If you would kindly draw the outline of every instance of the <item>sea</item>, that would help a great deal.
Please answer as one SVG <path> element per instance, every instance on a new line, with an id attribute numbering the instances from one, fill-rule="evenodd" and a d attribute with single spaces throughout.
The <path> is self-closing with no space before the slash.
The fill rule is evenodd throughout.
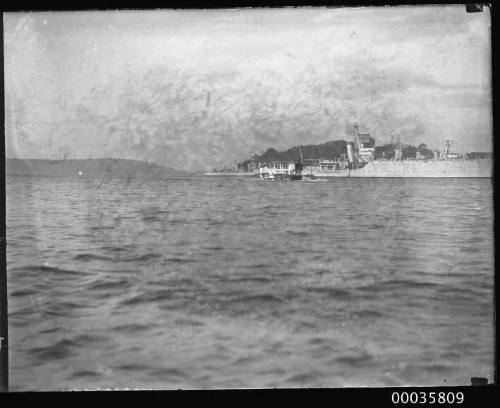
<path id="1" fill-rule="evenodd" d="M 491 179 L 362 179 L 339 178 L 313 181 L 262 181 L 249 177 L 212 177 L 184 174 L 170 177 L 127 177 L 119 178 L 6 176 L 10 390 L 183 389 L 428 386 L 469 385 L 472 376 L 494 379 L 494 262 L 492 186 Z"/>

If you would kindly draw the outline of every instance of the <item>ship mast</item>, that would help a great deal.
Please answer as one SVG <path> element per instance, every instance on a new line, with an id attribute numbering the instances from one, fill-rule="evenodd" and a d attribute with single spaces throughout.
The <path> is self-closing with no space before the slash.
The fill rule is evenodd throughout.
<path id="1" fill-rule="evenodd" d="M 365 160 L 361 158 L 359 153 L 360 149 L 359 130 L 358 125 L 354 125 L 353 127 L 356 133 L 357 147 L 357 154 L 355 151 L 354 153 L 358 161 L 358 163 L 360 162 L 364 162 Z"/>
<path id="2" fill-rule="evenodd" d="M 453 143 L 453 139 L 451 137 L 447 137 L 445 140 L 445 142 L 441 144 L 440 151 L 440 155 L 442 159 L 447 160 L 449 159 L 449 155 L 451 154 L 451 147 Z"/>
<path id="3" fill-rule="evenodd" d="M 301 176 L 303 172 L 303 158 L 301 150 L 301 146 L 299 146 L 300 160 L 300 172 Z"/>
<path id="4" fill-rule="evenodd" d="M 356 125 L 354 126 L 353 127 L 356 133 L 357 143 L 358 149 L 359 151 L 360 146 L 359 135 L 358 126 Z"/>

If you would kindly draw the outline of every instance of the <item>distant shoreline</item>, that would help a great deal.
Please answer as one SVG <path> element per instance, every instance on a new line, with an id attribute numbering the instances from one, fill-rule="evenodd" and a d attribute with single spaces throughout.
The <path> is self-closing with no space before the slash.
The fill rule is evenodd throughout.
<path id="1" fill-rule="evenodd" d="M 6 176 L 15 175 L 38 176 L 123 176 L 129 177 L 136 174 L 157 176 L 164 175 L 171 175 L 184 174 L 184 172 L 165 166 L 155 163 L 129 159 L 113 159 L 109 158 L 101 159 L 64 159 L 60 160 L 44 159 L 30 159 L 6 158 L 5 164 Z"/>

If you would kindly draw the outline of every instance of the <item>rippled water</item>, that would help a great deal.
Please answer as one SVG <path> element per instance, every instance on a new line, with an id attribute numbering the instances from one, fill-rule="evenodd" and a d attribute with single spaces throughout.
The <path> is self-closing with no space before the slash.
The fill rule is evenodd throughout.
<path id="1" fill-rule="evenodd" d="M 469 384 L 472 376 L 492 377 L 494 352 L 493 311 L 493 220 L 491 180 L 485 179 L 338 179 L 321 182 L 264 182 L 252 179 L 191 177 L 154 180 L 7 177 L 7 244 L 11 381 L 12 390 L 123 387 L 140 388 L 324 387 Z"/>

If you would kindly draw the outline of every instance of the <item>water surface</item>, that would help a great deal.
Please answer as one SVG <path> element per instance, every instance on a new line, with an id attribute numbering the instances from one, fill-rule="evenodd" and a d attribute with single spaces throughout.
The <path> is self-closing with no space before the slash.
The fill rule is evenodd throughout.
<path id="1" fill-rule="evenodd" d="M 493 320 L 493 231 L 492 188 L 490 179 L 338 179 L 314 182 L 264 182 L 254 179 L 191 177 L 163 179 L 114 179 L 26 177 L 7 177 L 7 244 L 11 390 L 37 390 L 115 388 L 205 388 L 377 386 L 470 384 L 470 376 L 493 376 L 494 343 Z"/>

